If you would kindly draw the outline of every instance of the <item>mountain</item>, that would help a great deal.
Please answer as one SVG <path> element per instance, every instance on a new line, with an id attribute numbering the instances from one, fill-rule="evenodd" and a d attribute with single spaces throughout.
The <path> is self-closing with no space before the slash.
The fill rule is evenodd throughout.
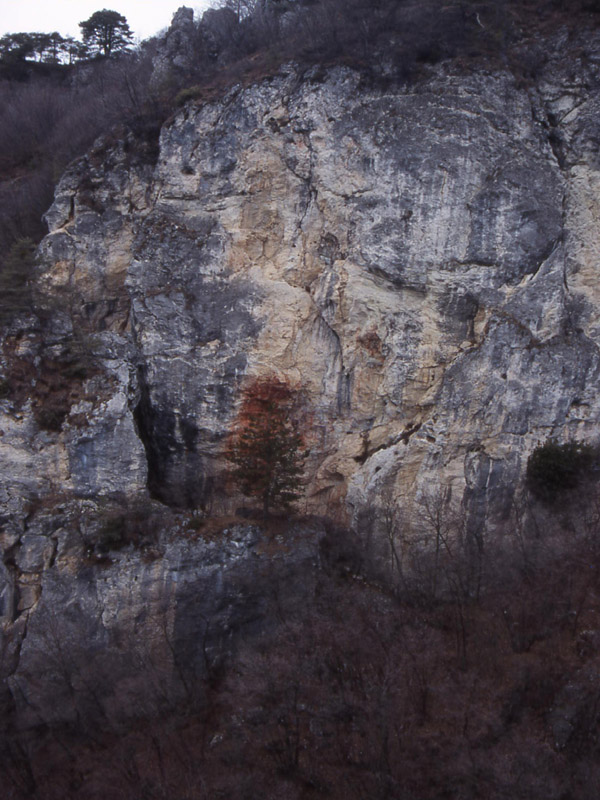
<path id="1" fill-rule="evenodd" d="M 349 518 L 390 492 L 408 508 L 424 494 L 451 490 L 474 514 L 501 513 L 520 484 L 529 453 L 546 438 L 594 440 L 598 415 L 598 374 L 595 282 L 596 58 L 592 34 L 570 42 L 559 39 L 547 48 L 573 57 L 548 58 L 535 83 L 521 84 L 506 70 L 478 70 L 453 62 L 426 69 L 416 82 L 369 81 L 359 71 L 343 67 L 304 70 L 289 65 L 259 84 L 234 87 L 222 100 L 184 106 L 162 129 L 156 163 L 131 135 L 103 139 L 63 175 L 47 218 L 49 233 L 42 243 L 39 285 L 53 316 L 48 335 L 6 332 L 3 369 L 15 399 L 3 403 L 3 474 L 11 476 L 4 492 L 37 495 L 66 490 L 87 497 L 144 492 L 180 508 L 229 503 L 222 480 L 224 438 L 233 423 L 242 387 L 252 376 L 273 375 L 301 389 L 311 416 L 306 508 Z M 76 358 L 88 361 L 76 375 L 58 375 L 61 361 Z M 29 406 L 12 379 L 20 370 L 33 385 Z"/>
<path id="2" fill-rule="evenodd" d="M 275 570 L 285 605 L 298 609 L 313 589 L 311 568 L 330 544 L 332 520 L 371 542 L 379 560 L 399 558 L 386 519 L 394 513 L 407 539 L 437 532 L 422 548 L 449 548 L 436 514 L 460 515 L 459 527 L 478 545 L 503 534 L 527 492 L 525 474 L 530 453 L 549 439 L 597 445 L 600 408 L 598 141 L 600 50 L 595 29 L 557 27 L 524 39 L 512 53 L 536 55 L 534 69 L 516 70 L 510 60 L 463 56 L 422 61 L 408 77 L 383 56 L 377 72 L 358 64 L 290 62 L 182 106 L 163 124 L 157 147 L 121 128 L 104 136 L 61 177 L 46 218 L 49 229 L 38 250 L 35 313 L 19 315 L 4 327 L 0 363 L 0 501 L 2 505 L 0 582 L 9 696 L 30 727 L 42 708 L 47 726 L 64 718 L 67 699 L 56 712 L 36 686 L 46 634 L 61 608 L 69 648 L 100 652 L 117 638 L 143 633 L 165 660 L 177 650 L 194 680 L 206 671 L 225 634 L 254 636 L 261 627 L 261 570 L 266 568 L 264 532 L 242 519 L 252 513 L 228 476 L 227 440 L 236 423 L 245 385 L 258 378 L 275 379 L 293 388 L 302 404 L 303 434 L 308 451 L 300 521 L 290 522 L 288 549 Z M 122 662 L 113 699 L 125 692 L 135 668 Z M 474 599 L 476 579 L 469 560 L 466 596 Z M 201 611 L 190 599 L 203 594 Z M 171 678 L 180 668 L 173 655 Z M 184 9 L 177 18 L 192 24 Z"/>

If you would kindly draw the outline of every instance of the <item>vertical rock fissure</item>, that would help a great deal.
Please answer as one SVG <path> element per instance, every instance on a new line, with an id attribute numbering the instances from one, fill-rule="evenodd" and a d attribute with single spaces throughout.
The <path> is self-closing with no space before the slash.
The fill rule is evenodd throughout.
<path id="1" fill-rule="evenodd" d="M 182 416 L 168 405 L 162 405 L 153 401 L 147 375 L 147 367 L 141 365 L 138 369 L 139 400 L 133 412 L 133 416 L 138 436 L 145 450 L 147 466 L 147 488 L 152 498 L 172 507 L 187 508 L 203 507 L 212 490 L 212 478 L 205 473 L 202 456 L 198 452 L 197 446 L 198 430 L 193 421 Z"/>
<path id="2" fill-rule="evenodd" d="M 133 416 L 137 432 L 146 453 L 147 469 L 147 488 L 152 498 L 165 502 L 161 489 L 163 485 L 163 472 L 161 454 L 154 438 L 155 418 L 155 412 L 151 400 L 145 366 L 139 366 L 138 371 L 138 382 L 140 399 L 134 409 Z"/>

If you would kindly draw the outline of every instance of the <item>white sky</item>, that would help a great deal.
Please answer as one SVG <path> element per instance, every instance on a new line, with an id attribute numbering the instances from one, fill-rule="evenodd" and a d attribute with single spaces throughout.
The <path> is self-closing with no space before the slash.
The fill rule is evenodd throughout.
<path id="1" fill-rule="evenodd" d="M 116 11 L 126 17 L 129 25 L 136 38 L 144 39 L 169 26 L 174 12 L 183 5 L 193 8 L 196 16 L 215 3 L 211 0 L 0 0 L 0 36 L 6 33 L 27 32 L 50 32 L 57 31 L 63 35 L 69 35 L 79 38 L 81 33 L 77 23 L 89 18 L 94 12 L 105 8 Z"/>

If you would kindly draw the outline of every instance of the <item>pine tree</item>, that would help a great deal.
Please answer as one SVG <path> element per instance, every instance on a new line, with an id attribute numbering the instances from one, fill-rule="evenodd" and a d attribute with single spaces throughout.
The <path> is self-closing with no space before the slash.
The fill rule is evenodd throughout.
<path id="1" fill-rule="evenodd" d="M 88 19 L 78 24 L 82 31 L 82 36 L 85 44 L 100 53 L 108 57 L 113 54 L 126 51 L 132 42 L 133 36 L 125 17 L 115 11 L 104 9 L 95 13 Z"/>
<path id="2" fill-rule="evenodd" d="M 286 509 L 301 496 L 302 478 L 305 458 L 308 454 L 297 417 L 298 393 L 287 384 L 274 377 L 257 379 L 245 389 L 236 424 L 228 443 L 226 458 L 235 466 L 230 473 L 244 495 L 261 499 L 264 517 L 268 517 L 270 509 L 274 506 Z"/>

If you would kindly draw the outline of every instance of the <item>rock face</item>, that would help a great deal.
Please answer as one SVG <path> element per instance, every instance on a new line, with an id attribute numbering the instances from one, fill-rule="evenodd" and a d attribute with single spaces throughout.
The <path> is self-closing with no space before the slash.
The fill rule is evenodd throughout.
<path id="1" fill-rule="evenodd" d="M 68 489 L 84 496 L 143 491 L 146 485 L 157 499 L 180 506 L 236 503 L 222 494 L 222 447 L 246 379 L 269 373 L 303 388 L 311 416 L 306 509 L 350 516 L 390 494 L 408 507 L 429 493 L 451 489 L 478 520 L 506 506 L 532 448 L 547 437 L 593 439 L 597 436 L 599 399 L 597 254 L 600 250 L 596 206 L 600 176 L 596 147 L 598 57 L 590 43 L 555 42 L 551 50 L 572 55 L 548 62 L 532 85 L 519 84 L 507 70 L 467 72 L 449 62 L 436 66 L 409 85 L 368 83 L 358 72 L 341 67 L 299 75 L 293 67 L 249 88 L 235 87 L 221 101 L 183 108 L 162 130 L 157 163 L 139 153 L 133 140 L 104 141 L 65 173 L 48 216 L 50 232 L 42 244 L 44 290 L 58 308 L 64 336 L 72 329 L 86 338 L 98 365 L 54 431 L 40 430 L 27 403 L 2 400 L 0 457 L 6 505 L 25 487 L 29 496 Z M 20 350 L 35 354 L 39 341 L 8 336 L 4 354 L 5 373 Z"/>
<path id="2" fill-rule="evenodd" d="M 4 332 L 0 353 L 0 551 L 0 662 L 11 677 L 0 694 L 28 698 L 23 725 L 32 708 L 46 720 L 69 712 L 68 686 L 59 683 L 61 641 L 115 684 L 103 691 L 104 703 L 121 702 L 137 663 L 116 663 L 119 636 L 144 643 L 128 652 L 152 668 L 149 682 L 170 675 L 179 694 L 187 682 L 177 662 L 204 670 L 229 631 L 251 630 L 255 609 L 266 597 L 246 589 L 261 582 L 273 559 L 262 557 L 251 528 L 239 528 L 216 545 L 167 537 L 158 556 L 131 551 L 101 568 L 85 560 L 86 513 L 123 496 L 148 496 L 171 506 L 225 513 L 240 504 L 223 481 L 223 446 L 248 380 L 273 375 L 301 389 L 309 413 L 306 501 L 301 510 L 346 520 L 391 502 L 416 516 L 425 501 L 450 494 L 462 502 L 472 526 L 500 519 L 518 485 L 531 449 L 549 437 L 597 441 L 600 409 L 600 281 L 600 163 L 597 150 L 600 52 L 585 38 L 548 45 L 554 54 L 528 86 L 507 71 L 466 71 L 450 61 L 428 69 L 412 84 L 369 81 L 357 71 L 340 67 L 301 74 L 292 66 L 250 87 L 235 86 L 222 100 L 185 107 L 163 127 L 157 154 L 130 136 L 105 138 L 64 174 L 47 217 L 50 231 L 41 246 L 40 288 L 48 319 L 16 322 Z M 275 572 L 294 601 L 294 579 L 317 554 L 302 532 Z M 193 19 L 184 8 L 171 32 L 191 42 Z M 45 657 L 55 660 L 45 682 L 38 683 Z M 556 740 L 571 735 L 557 720 Z"/>
<path id="3" fill-rule="evenodd" d="M 184 536 L 175 524 L 156 546 L 116 553 L 98 565 L 60 535 L 56 557 L 44 572 L 43 589 L 34 613 L 0 633 L 3 675 L 9 667 L 8 687 L 17 705 L 19 725 L 25 727 L 84 718 L 121 720 L 134 716 L 151 703 L 158 710 L 183 698 L 190 703 L 199 677 L 206 677 L 232 651 L 240 634 L 246 637 L 265 631 L 265 622 L 275 615 L 269 604 L 277 603 L 278 614 L 289 614 L 312 595 L 319 538 L 323 532 L 311 526 L 294 526 L 283 541 L 268 538 L 252 525 L 235 525 L 221 531 L 219 537 L 209 542 L 188 531 Z"/>
<path id="4" fill-rule="evenodd" d="M 220 57 L 230 48 L 238 26 L 238 15 L 228 8 L 210 9 L 204 12 L 197 28 L 194 22 L 194 10 L 182 5 L 173 16 L 171 24 L 159 40 L 156 54 L 153 60 L 153 70 L 152 81 L 156 89 L 169 84 L 175 74 L 189 75 L 197 61 L 198 50 L 203 51 L 213 62 L 218 62 Z"/>

